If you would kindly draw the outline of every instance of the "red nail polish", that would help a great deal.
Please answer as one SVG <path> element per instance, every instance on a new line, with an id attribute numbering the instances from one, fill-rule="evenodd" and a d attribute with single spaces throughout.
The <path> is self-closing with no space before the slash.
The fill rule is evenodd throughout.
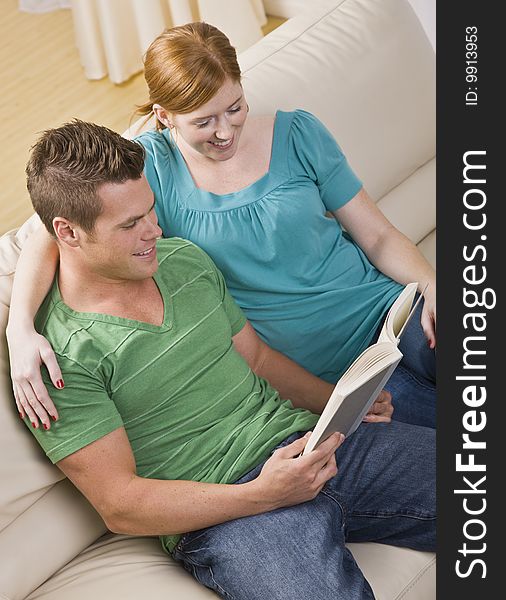
<path id="1" fill-rule="evenodd" d="M 52 415 L 51 416 L 52 420 L 55 421 L 57 420 L 56 416 Z"/>
<path id="2" fill-rule="evenodd" d="M 62 379 L 59 379 L 56 383 L 56 385 L 58 389 L 62 389 L 64 387 L 64 383 Z"/>
<path id="3" fill-rule="evenodd" d="M 18 413 L 21 419 L 23 419 L 24 418 L 22 413 L 20 412 Z"/>
<path id="4" fill-rule="evenodd" d="M 49 428 L 49 426 L 45 424 L 43 424 L 45 430 L 48 430 Z"/>
<path id="5" fill-rule="evenodd" d="M 37 424 L 33 422 L 32 421 L 32 426 L 33 428 L 37 428 Z"/>

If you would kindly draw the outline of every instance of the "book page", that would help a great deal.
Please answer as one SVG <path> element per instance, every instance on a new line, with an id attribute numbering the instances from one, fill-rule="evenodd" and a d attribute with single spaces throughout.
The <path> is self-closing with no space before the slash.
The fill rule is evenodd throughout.
<path id="1" fill-rule="evenodd" d="M 416 309 L 418 305 L 424 296 L 424 294 L 428 286 L 428 282 L 424 287 L 421 293 L 415 303 L 410 310 L 408 315 L 405 319 L 403 323 L 399 323 L 400 328 L 398 333 L 396 334 L 398 339 L 400 339 L 404 331 Z"/>
<path id="2" fill-rule="evenodd" d="M 355 385 L 357 378 L 373 369 L 375 364 L 391 355 L 392 351 L 392 344 L 388 341 L 386 342 L 378 342 L 365 349 L 352 363 L 341 377 L 336 384 L 336 388 L 342 393 L 346 393 L 349 385 Z"/>
<path id="3" fill-rule="evenodd" d="M 406 285 L 403 290 L 394 302 L 387 313 L 381 333 L 377 342 L 385 341 L 389 341 L 397 345 L 405 326 L 411 317 L 418 303 L 423 295 L 420 296 L 414 307 L 413 302 L 418 286 L 418 282 L 413 282 Z"/>

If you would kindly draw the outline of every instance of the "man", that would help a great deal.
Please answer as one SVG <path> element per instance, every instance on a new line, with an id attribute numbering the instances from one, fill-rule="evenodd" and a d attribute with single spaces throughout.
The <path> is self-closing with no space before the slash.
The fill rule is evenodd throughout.
<path id="1" fill-rule="evenodd" d="M 143 148 L 105 128 L 77 121 L 44 133 L 35 146 L 27 167 L 28 187 L 35 210 L 58 244 L 60 261 L 56 280 L 37 316 L 37 328 L 53 344 L 66 384 L 55 396 L 60 417 L 48 431 L 30 428 L 49 456 L 93 504 L 113 532 L 160 535 L 165 548 L 203 583 L 223 596 L 250 600 L 308 598 L 373 598 L 373 592 L 345 546 L 345 541 L 375 541 L 427 550 L 435 549 L 434 430 L 397 423 L 364 424 L 346 441 L 337 433 L 307 456 L 299 456 L 308 438 L 302 435 L 314 426 L 332 388 L 263 344 L 227 292 L 222 276 L 207 255 L 191 243 L 177 238 L 161 240 L 152 193 L 143 175 Z"/>

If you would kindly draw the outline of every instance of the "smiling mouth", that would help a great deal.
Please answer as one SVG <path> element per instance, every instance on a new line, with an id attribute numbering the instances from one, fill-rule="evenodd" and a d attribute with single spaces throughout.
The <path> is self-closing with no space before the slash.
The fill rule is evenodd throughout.
<path id="1" fill-rule="evenodd" d="M 221 150 L 225 150 L 231 147 L 232 143 L 233 145 L 234 138 L 232 137 L 231 139 L 227 141 L 217 142 L 210 141 L 209 143 L 215 148 Z"/>
<path id="2" fill-rule="evenodd" d="M 152 247 L 142 252 L 135 253 L 132 255 L 139 257 L 144 258 L 152 256 L 155 250 L 155 246 Z"/>

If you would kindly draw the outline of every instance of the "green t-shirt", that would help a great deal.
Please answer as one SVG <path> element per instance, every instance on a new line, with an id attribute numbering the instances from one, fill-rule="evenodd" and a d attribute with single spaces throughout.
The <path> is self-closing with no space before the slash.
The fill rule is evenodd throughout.
<path id="1" fill-rule="evenodd" d="M 125 427 L 135 457 L 138 475 L 146 478 L 189 480 L 231 484 L 266 458 L 274 447 L 293 432 L 312 429 L 318 417 L 307 411 L 293 408 L 290 401 L 280 399 L 276 391 L 264 380 L 256 376 L 233 346 L 232 339 L 245 325 L 246 319 L 227 291 L 221 274 L 206 254 L 190 242 L 176 237 L 158 242 L 159 268 L 154 278 L 164 300 L 164 317 L 162 326 L 101 314 L 76 312 L 63 303 L 56 282 L 37 314 L 36 328 L 52 343 L 66 383 L 64 389 L 55 392 L 45 372 L 45 381 L 61 417 L 48 431 L 30 428 L 50 459 L 56 462 L 120 427 Z M 163 536 L 162 541 L 167 550 L 172 550 L 177 540 L 175 536 Z"/>

